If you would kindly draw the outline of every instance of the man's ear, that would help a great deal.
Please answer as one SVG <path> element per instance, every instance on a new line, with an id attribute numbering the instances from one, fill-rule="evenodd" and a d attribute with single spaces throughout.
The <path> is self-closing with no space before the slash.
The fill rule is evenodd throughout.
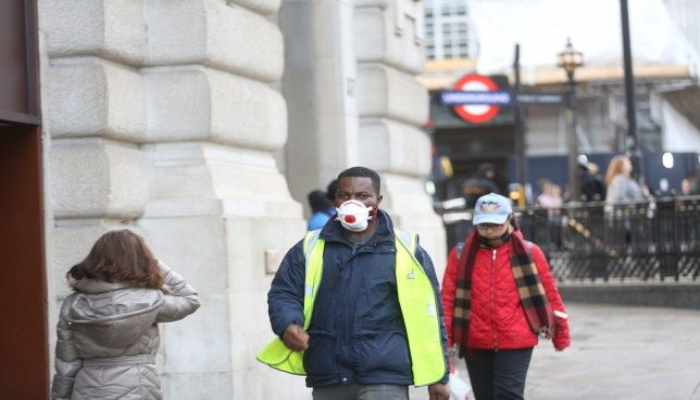
<path id="1" fill-rule="evenodd" d="M 378 208 L 381 203 L 383 199 L 383 195 L 379 195 L 377 198 L 377 206 Z"/>

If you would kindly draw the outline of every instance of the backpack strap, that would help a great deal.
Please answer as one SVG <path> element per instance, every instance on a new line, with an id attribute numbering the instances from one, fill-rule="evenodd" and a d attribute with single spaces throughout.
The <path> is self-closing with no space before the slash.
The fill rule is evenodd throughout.
<path id="1" fill-rule="evenodd" d="M 463 249 L 465 245 L 466 240 L 465 240 L 457 243 L 456 248 L 456 253 L 457 259 L 461 258 L 461 256 Z"/>
<path id="2" fill-rule="evenodd" d="M 526 249 L 529 255 L 532 257 L 534 247 L 534 243 L 530 241 L 524 240 Z"/>

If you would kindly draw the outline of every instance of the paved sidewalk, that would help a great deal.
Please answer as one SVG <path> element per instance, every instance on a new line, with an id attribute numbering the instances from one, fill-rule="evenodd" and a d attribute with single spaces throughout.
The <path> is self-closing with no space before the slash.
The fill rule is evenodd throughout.
<path id="1" fill-rule="evenodd" d="M 700 399 L 700 311 L 679 309 L 621 306 L 572 304 L 567 304 L 572 332 L 572 346 L 564 352 L 556 353 L 550 344 L 542 343 L 536 349 L 528 376 L 526 395 L 527 399 L 546 400 L 579 399 L 657 399 L 661 400 L 682 399 Z"/>
<path id="2" fill-rule="evenodd" d="M 551 344 L 544 341 L 536 348 L 528 375 L 526 391 L 526 398 L 532 400 L 599 400 L 603 399 L 618 400 L 652 400 L 700 399 L 700 311 L 662 308 L 577 304 L 567 304 L 572 334 L 572 346 L 564 352 L 555 352 Z M 426 388 L 411 390 L 411 400 L 428 399 Z"/>

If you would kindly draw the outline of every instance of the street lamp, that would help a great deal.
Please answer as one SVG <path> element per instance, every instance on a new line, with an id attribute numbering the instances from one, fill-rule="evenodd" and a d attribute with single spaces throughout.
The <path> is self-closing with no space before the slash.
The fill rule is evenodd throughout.
<path id="1" fill-rule="evenodd" d="M 579 176 L 577 160 L 576 113 L 576 84 L 574 78 L 575 69 L 583 65 L 583 54 L 573 48 L 570 38 L 567 38 L 566 48 L 561 52 L 557 54 L 557 64 L 560 68 L 564 69 L 567 75 L 569 88 L 567 99 L 567 119 L 569 131 L 567 137 L 569 178 L 570 192 L 572 201 L 580 201 L 581 197 L 581 188 L 579 182 Z"/>

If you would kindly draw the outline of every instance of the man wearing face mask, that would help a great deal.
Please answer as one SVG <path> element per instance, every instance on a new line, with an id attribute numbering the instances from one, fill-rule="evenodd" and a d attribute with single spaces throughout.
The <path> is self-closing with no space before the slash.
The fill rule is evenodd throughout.
<path id="1" fill-rule="evenodd" d="M 258 355 L 258 359 L 276 369 L 306 376 L 307 386 L 313 387 L 313 400 L 408 400 L 408 385 L 427 386 L 431 400 L 449 399 L 447 333 L 443 324 L 437 279 L 430 257 L 418 244 L 417 237 L 395 229 L 389 215 L 378 208 L 382 200 L 379 175 L 366 167 L 353 167 L 339 174 L 335 203 L 338 215 L 319 230 L 310 232 L 286 254 L 274 279 L 268 297 L 270 321 L 274 332 L 279 336 Z"/>

